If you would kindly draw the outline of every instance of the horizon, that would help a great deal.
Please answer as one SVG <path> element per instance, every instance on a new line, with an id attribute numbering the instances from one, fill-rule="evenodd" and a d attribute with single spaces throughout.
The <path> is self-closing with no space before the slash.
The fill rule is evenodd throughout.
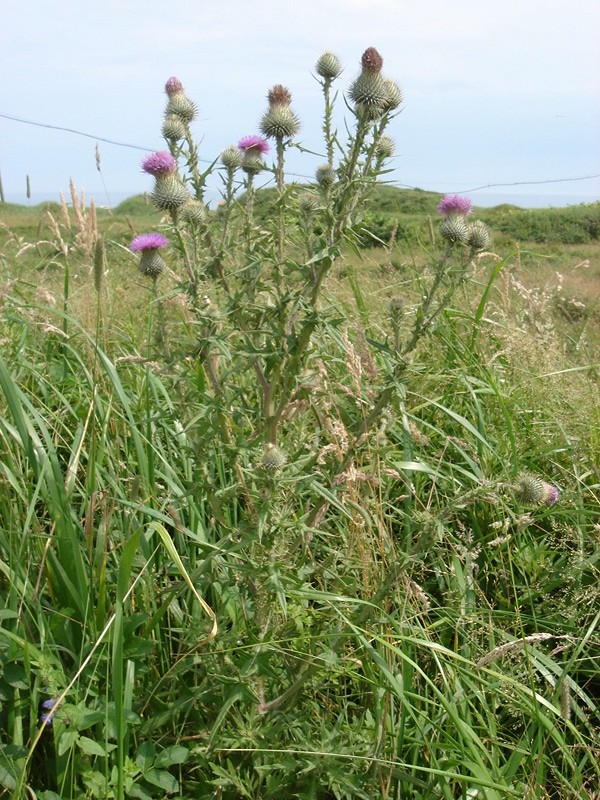
<path id="1" fill-rule="evenodd" d="M 554 208 L 564 208 L 572 206 L 593 204 L 600 202 L 600 198 L 592 195 L 570 194 L 532 194 L 484 192 L 475 195 L 466 193 L 475 208 L 491 208 L 504 204 L 514 205 L 526 210 Z M 34 208 L 45 203 L 54 202 L 61 203 L 61 192 L 70 207 L 72 204 L 68 188 L 54 192 L 31 192 L 31 196 L 28 200 L 25 191 L 21 193 L 5 193 L 5 203 Z M 150 192 L 119 192 L 106 196 L 106 192 L 89 193 L 76 187 L 79 197 L 83 193 L 85 203 L 89 204 L 93 198 L 97 208 L 107 208 L 113 210 L 126 200 L 146 194 L 150 197 Z M 422 190 L 417 187 L 394 187 L 403 191 L 432 191 Z M 206 205 L 213 205 L 217 197 L 213 196 Z M 444 194 L 440 192 L 431 192 L 435 194 Z"/>

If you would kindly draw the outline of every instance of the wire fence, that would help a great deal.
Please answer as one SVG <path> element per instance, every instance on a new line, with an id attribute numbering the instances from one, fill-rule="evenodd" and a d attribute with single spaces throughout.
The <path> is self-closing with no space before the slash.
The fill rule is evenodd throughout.
<path id="1" fill-rule="evenodd" d="M 28 125 L 65 132 L 115 146 L 151 152 L 155 149 L 124 142 L 98 136 L 92 134 L 67 127 L 25 119 L 1 113 L 0 118 Z M 523 181 L 501 182 L 489 182 L 473 187 L 454 191 L 460 194 L 465 194 L 491 188 L 502 188 L 522 186 L 534 186 L 586 181 L 600 178 L 600 173 L 589 175 Z M 424 187 L 417 185 L 412 185 L 394 181 L 386 181 L 387 185 L 394 186 L 399 188 L 416 189 Z M 288 172 L 288 176 L 313 181 L 315 176 L 298 173 Z M 209 159 L 198 159 L 202 162 L 207 164 L 212 163 Z M 99 160 L 96 154 L 96 160 L 98 171 L 100 171 Z"/>

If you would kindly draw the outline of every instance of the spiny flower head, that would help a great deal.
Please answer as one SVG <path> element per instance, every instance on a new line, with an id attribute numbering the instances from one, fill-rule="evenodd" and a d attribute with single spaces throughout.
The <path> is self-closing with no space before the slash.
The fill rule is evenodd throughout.
<path id="1" fill-rule="evenodd" d="M 441 236 L 451 244 L 467 244 L 469 236 L 469 228 L 464 220 L 463 216 L 455 214 L 451 214 L 441 222 L 439 228 Z"/>
<path id="2" fill-rule="evenodd" d="M 383 66 L 383 59 L 377 50 L 373 47 L 369 47 L 364 52 L 361 58 L 361 66 L 365 71 L 380 73 Z"/>
<path id="3" fill-rule="evenodd" d="M 133 252 L 142 252 L 150 250 L 156 250 L 168 246 L 168 239 L 160 233 L 152 232 L 139 235 L 133 239 L 130 245 L 130 250 Z"/>
<path id="4" fill-rule="evenodd" d="M 238 145 L 239 150 L 246 154 L 250 152 L 256 155 L 262 155 L 269 152 L 269 143 L 261 137 L 257 135 L 248 135 L 239 140 Z"/>
<path id="5" fill-rule="evenodd" d="M 488 227 L 482 222 L 478 220 L 469 225 L 469 235 L 467 243 L 473 250 L 480 251 L 489 247 L 491 241 L 491 237 Z"/>
<path id="6" fill-rule="evenodd" d="M 383 159 L 389 158 L 393 156 L 395 152 L 395 145 L 394 141 L 390 136 L 385 135 L 380 137 L 375 147 L 375 153 L 378 158 Z"/>
<path id="7" fill-rule="evenodd" d="M 178 115 L 170 113 L 166 115 L 163 122 L 162 131 L 164 138 L 168 140 L 177 141 L 184 138 L 186 132 L 184 123 Z"/>
<path id="8" fill-rule="evenodd" d="M 369 47 L 363 54 L 361 60 L 361 72 L 348 89 L 349 96 L 355 105 L 356 112 L 370 120 L 379 119 L 384 112 L 391 109 L 390 101 L 393 105 L 394 100 L 388 83 L 381 73 L 381 69 L 383 65 L 383 59 L 375 48 Z"/>
<path id="9" fill-rule="evenodd" d="M 384 84 L 386 92 L 386 98 L 383 109 L 386 112 L 392 111 L 396 109 L 401 105 L 403 98 L 401 90 L 397 84 L 393 80 L 385 79 Z"/>
<path id="10" fill-rule="evenodd" d="M 336 173 L 332 166 L 325 164 L 318 167 L 316 171 L 316 180 L 320 187 L 326 189 L 334 184 L 336 180 Z"/>
<path id="11" fill-rule="evenodd" d="M 176 159 L 167 151 L 158 151 L 146 156 L 142 161 L 142 167 L 143 171 L 154 176 L 163 176 L 172 174 L 175 172 L 177 165 Z"/>
<path id="12" fill-rule="evenodd" d="M 221 153 L 221 161 L 228 170 L 234 170 L 240 167 L 242 162 L 242 156 L 239 148 L 232 145 L 223 150 Z"/>
<path id="13" fill-rule="evenodd" d="M 296 135 L 300 128 L 300 122 L 298 118 L 288 105 L 278 104 L 280 105 L 272 105 L 266 113 L 262 117 L 260 125 L 261 132 L 268 137 L 278 139 L 291 139 Z"/>
<path id="14" fill-rule="evenodd" d="M 469 199 L 458 195 L 446 195 L 437 206 L 439 212 L 446 217 L 453 215 L 457 215 L 468 216 L 472 211 L 472 204 Z"/>
<path id="15" fill-rule="evenodd" d="M 179 92 L 183 92 L 183 86 L 180 80 L 176 77 L 170 77 L 167 81 L 165 85 L 165 90 L 166 94 L 170 97 L 175 94 Z"/>
<path id="16" fill-rule="evenodd" d="M 325 79 L 330 81 L 339 77 L 343 69 L 340 60 L 332 52 L 325 52 L 320 56 L 315 65 L 315 69 L 318 75 Z"/>
<path id="17" fill-rule="evenodd" d="M 557 487 L 542 480 L 538 477 L 529 473 L 525 473 L 519 477 L 515 486 L 515 493 L 519 501 L 526 505 L 541 505 L 552 506 L 557 503 L 560 493 Z"/>
<path id="18" fill-rule="evenodd" d="M 286 456 L 278 447 L 270 443 L 268 443 L 265 447 L 260 464 L 263 469 L 272 474 L 281 469 L 286 464 Z"/>
<path id="19" fill-rule="evenodd" d="M 291 94 L 287 88 L 278 83 L 268 93 L 269 109 L 263 116 L 260 125 L 261 132 L 268 137 L 278 139 L 289 139 L 295 136 L 300 127 L 300 121 L 290 107 L 291 99 Z"/>
<path id="20" fill-rule="evenodd" d="M 166 266 L 165 262 L 159 252 L 159 250 L 168 244 L 168 240 L 162 234 L 153 232 L 139 235 L 130 243 L 130 249 L 134 252 L 140 252 L 141 256 L 139 264 L 139 269 L 142 274 L 156 280 Z"/>

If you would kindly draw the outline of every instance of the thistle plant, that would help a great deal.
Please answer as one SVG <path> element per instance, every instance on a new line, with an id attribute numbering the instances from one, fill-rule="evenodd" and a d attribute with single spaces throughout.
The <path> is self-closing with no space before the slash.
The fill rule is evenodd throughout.
<path id="1" fill-rule="evenodd" d="M 489 233 L 460 195 L 442 199 L 438 223 L 430 219 L 431 247 L 417 254 L 414 285 L 404 263 L 396 284 L 376 287 L 361 245 L 371 189 L 389 170 L 400 90 L 384 73 L 381 54 L 369 47 L 349 88 L 336 91 L 343 67 L 329 52 L 316 61 L 324 102 L 323 142 L 312 186 L 288 183 L 290 153 L 304 152 L 290 88 L 274 83 L 253 134 L 222 150 L 205 172 L 191 131 L 197 109 L 177 78 L 168 79 L 163 134 L 167 145 L 143 160 L 160 214 L 128 246 L 151 302 L 148 337 L 140 326 L 137 298 L 119 279 L 113 240 L 93 237 L 94 273 L 66 277 L 63 306 L 42 312 L 64 326 L 51 328 L 24 291 L 53 275 L 38 268 L 26 282 L 5 257 L 10 282 L 0 290 L 3 351 L 0 355 L 0 586 L 0 792 L 12 797 L 213 797 L 417 798 L 596 797 L 599 776 L 596 680 L 598 657 L 598 422 L 595 383 L 531 330 L 523 337 L 518 318 L 503 326 L 484 310 L 503 260 L 497 257 L 479 301 L 480 255 L 489 246 Z M 104 317 L 103 346 L 78 319 L 75 302 L 92 286 L 124 310 Z M 340 138 L 334 126 L 334 105 L 344 94 L 349 117 Z M 206 203 L 208 178 L 221 188 L 221 203 Z M 569 501 L 543 476 L 552 474 Z"/>
<path id="2" fill-rule="evenodd" d="M 274 629 L 285 624 L 285 588 L 270 592 L 272 570 L 285 562 L 288 583 L 305 533 L 324 521 L 332 502 L 311 486 L 310 474 L 317 468 L 332 492 L 340 492 L 354 474 L 371 432 L 383 431 L 388 406 L 402 399 L 409 356 L 430 329 L 466 276 L 470 260 L 483 240 L 479 227 L 469 245 L 466 200 L 444 205 L 441 234 L 445 248 L 418 308 L 394 314 L 394 347 L 379 343 L 387 358 L 377 367 L 375 355 L 369 354 L 373 385 L 366 391 L 360 365 L 327 300 L 327 281 L 346 244 L 353 241 L 372 188 L 385 171 L 396 146 L 387 131 L 403 98 L 396 83 L 383 75 L 383 58 L 372 46 L 362 54 L 359 73 L 347 91 L 352 118 L 345 145 L 333 129 L 334 83 L 343 71 L 340 62 L 328 52 L 317 61 L 324 104 L 325 163 L 318 167 L 315 186 L 299 193 L 285 182 L 286 151 L 295 145 L 301 126 L 288 88 L 276 83 L 267 93 L 268 105 L 259 122 L 260 135 L 243 136 L 236 147 L 226 147 L 210 167 L 222 177 L 221 203 L 215 211 L 204 207 L 199 179 L 197 174 L 198 150 L 187 138 L 192 105 L 173 78 L 167 83 L 169 99 L 162 130 L 170 150 L 146 157 L 142 168 L 155 178 L 153 200 L 168 215 L 172 252 L 180 258 L 180 288 L 188 295 L 193 338 L 188 345 L 195 353 L 210 407 L 198 434 L 197 447 L 219 460 L 219 472 L 206 471 L 202 487 L 209 498 L 227 494 L 230 512 L 218 511 L 219 536 L 235 536 L 254 566 L 244 580 L 254 604 L 259 660 Z M 306 387 L 315 381 L 333 346 L 340 345 L 354 377 L 357 405 L 342 414 L 345 394 L 319 408 Z M 270 172 L 275 178 L 276 198 L 268 215 L 257 216 L 255 177 Z M 284 701 L 270 698 L 263 675 L 255 684 L 261 714 Z M 309 500 L 298 503 L 287 489 L 289 481 L 304 481 Z M 157 251 L 143 251 L 141 266 L 150 276 L 161 258 Z M 330 443 L 303 451 L 298 441 L 307 435 Z M 275 143 L 275 164 L 268 166 L 269 138 Z M 230 514 L 236 518 L 235 531 L 226 521 Z M 412 318 L 412 332 L 402 326 Z M 193 214 L 193 203 L 203 204 Z"/>
<path id="3" fill-rule="evenodd" d="M 443 218 L 439 225 L 439 234 L 445 244 L 442 254 L 433 264 L 431 269 L 432 277 L 428 285 L 421 281 L 422 288 L 422 301 L 416 308 L 411 334 L 401 348 L 402 353 L 406 356 L 414 350 L 421 339 L 430 330 L 469 275 L 469 269 L 475 255 L 490 244 L 490 235 L 486 226 L 482 222 L 468 223 L 467 218 L 472 212 L 472 205 L 470 199 L 457 195 L 446 195 L 438 205 L 438 210 Z"/>

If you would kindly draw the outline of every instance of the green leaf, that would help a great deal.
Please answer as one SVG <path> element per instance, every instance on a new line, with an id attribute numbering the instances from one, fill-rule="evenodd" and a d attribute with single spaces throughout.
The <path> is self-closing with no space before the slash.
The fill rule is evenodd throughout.
<path id="1" fill-rule="evenodd" d="M 107 757 L 107 750 L 97 742 L 85 736 L 81 736 L 77 742 L 78 747 L 85 753 L 88 755 Z"/>
<path id="2" fill-rule="evenodd" d="M 188 749 L 179 745 L 174 745 L 164 749 L 158 754 L 155 760 L 155 767 L 160 768 L 167 768 L 176 764 L 184 764 L 188 759 L 190 754 Z"/>
<path id="3" fill-rule="evenodd" d="M 134 783 L 128 791 L 126 792 L 129 797 L 137 798 L 140 800 L 152 800 L 152 796 L 145 791 L 138 783 Z"/>
<path id="4" fill-rule="evenodd" d="M 65 731 L 60 737 L 57 750 L 59 757 L 63 755 L 73 748 L 79 737 L 79 733 L 76 731 Z"/>
<path id="5" fill-rule="evenodd" d="M 178 781 L 170 773 L 163 770 L 151 769 L 144 773 L 144 778 L 150 783 L 162 789 L 168 793 L 175 793 L 179 788 Z"/>
<path id="6" fill-rule="evenodd" d="M 15 689 L 28 690 L 27 674 L 25 669 L 19 664 L 10 663 L 4 667 L 3 676 L 4 680 Z"/>

